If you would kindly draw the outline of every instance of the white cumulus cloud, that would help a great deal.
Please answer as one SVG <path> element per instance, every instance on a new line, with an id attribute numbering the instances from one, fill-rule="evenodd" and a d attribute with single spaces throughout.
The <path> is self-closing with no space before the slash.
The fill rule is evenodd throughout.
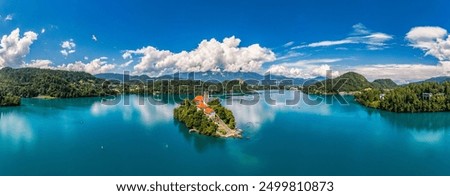
<path id="1" fill-rule="evenodd" d="M 199 44 L 197 48 L 191 51 L 184 51 L 176 53 L 166 50 L 159 50 L 154 47 L 150 46 L 135 50 L 128 50 L 123 53 L 123 59 L 130 59 L 136 56 L 140 57 L 140 61 L 133 67 L 136 74 L 141 74 L 146 73 L 152 75 L 158 75 L 176 72 L 212 71 L 228 71 L 235 72 L 239 71 L 248 72 L 254 72 L 259 71 L 263 63 L 274 61 L 276 56 L 270 49 L 262 47 L 258 44 L 254 44 L 247 47 L 239 47 L 241 40 L 233 36 L 225 39 L 221 42 L 214 39 L 208 40 L 204 40 Z"/>
<path id="2" fill-rule="evenodd" d="M 14 30 L 8 35 L 3 35 L 0 45 L 0 68 L 8 66 L 11 67 L 18 67 L 24 64 L 24 58 L 28 55 L 30 51 L 30 47 L 37 38 L 38 36 L 37 34 L 31 31 L 25 32 L 21 38 L 20 35 L 20 29 L 18 28 Z"/>
<path id="3" fill-rule="evenodd" d="M 86 63 L 80 62 L 82 61 L 77 61 L 74 63 L 64 64 L 57 66 L 56 65 L 56 69 L 62 70 L 86 72 L 92 74 L 96 74 L 109 72 L 115 69 L 117 65 L 108 63 L 107 60 L 109 58 L 103 57 L 98 58 L 94 59 L 90 62 Z"/>
<path id="4" fill-rule="evenodd" d="M 292 62 L 286 62 L 272 65 L 269 69 L 266 70 L 266 73 L 270 73 L 274 75 L 281 75 L 294 78 L 313 78 L 321 76 L 326 78 L 329 71 L 331 73 L 331 77 L 335 77 L 339 75 L 339 71 L 333 71 L 331 67 L 327 64 L 331 63 L 335 63 L 344 60 L 340 58 L 325 58 L 323 59 L 313 59 L 299 60 Z"/>
<path id="5" fill-rule="evenodd" d="M 415 27 L 410 30 L 406 35 L 406 39 L 409 41 L 411 46 L 415 48 L 419 48 L 425 52 L 425 55 L 430 55 L 436 57 L 440 61 L 450 61 L 450 37 L 448 34 L 447 30 L 440 27 L 434 27 L 426 26 L 424 27 Z"/>
<path id="6" fill-rule="evenodd" d="M 268 73 L 269 73 L 273 75 L 282 75 L 288 77 L 299 78 L 303 77 L 304 74 L 302 69 L 296 68 L 290 68 L 285 66 L 279 65 L 274 65 L 276 66 L 272 66 L 265 72 Z"/>
<path id="7" fill-rule="evenodd" d="M 62 50 L 60 51 L 62 55 L 66 56 L 67 57 L 68 55 L 76 52 L 75 47 L 76 49 L 76 45 L 73 39 L 69 39 L 71 40 L 63 41 L 61 44 L 61 46 Z"/>
<path id="8" fill-rule="evenodd" d="M 31 62 L 29 63 L 24 64 L 22 67 L 31 67 L 38 68 L 49 69 L 53 68 L 50 66 L 54 63 L 53 62 L 49 60 L 44 60 L 38 59 L 36 60 L 31 60 Z"/>
<path id="9" fill-rule="evenodd" d="M 101 57 L 93 60 L 87 63 L 84 63 L 80 61 L 77 61 L 73 63 L 64 64 L 55 66 L 52 65 L 52 61 L 48 60 L 33 60 L 29 63 L 23 65 L 23 67 L 32 67 L 44 69 L 63 70 L 69 71 L 73 71 L 86 72 L 92 74 L 96 74 L 109 72 L 115 69 L 116 65 L 115 64 L 111 64 L 107 62 L 108 58 L 106 57 Z"/>

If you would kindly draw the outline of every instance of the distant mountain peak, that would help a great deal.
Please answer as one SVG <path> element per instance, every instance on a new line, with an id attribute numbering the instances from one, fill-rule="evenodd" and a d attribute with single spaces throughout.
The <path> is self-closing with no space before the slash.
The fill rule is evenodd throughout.
<path id="1" fill-rule="evenodd" d="M 264 83 L 270 80 L 273 84 L 280 83 L 286 85 L 303 85 L 304 83 L 308 84 L 326 79 L 323 77 L 319 77 L 311 79 L 297 78 L 290 78 L 285 76 L 277 75 L 262 75 L 258 73 L 254 72 L 240 72 L 242 71 L 235 72 L 231 72 L 221 71 L 223 72 L 215 71 L 206 71 L 204 72 L 192 72 L 178 73 L 167 75 L 160 76 L 152 79 L 177 79 L 188 80 L 215 81 L 222 82 L 228 80 L 236 80 L 240 79 L 245 80 L 250 80 L 252 81 L 247 83 L 252 84 L 258 84 L 255 82 L 260 82 Z M 107 73 L 95 75 L 96 77 L 109 80 L 116 80 L 123 81 L 123 74 Z M 146 75 L 142 75 L 140 76 L 130 76 L 130 80 L 141 79 L 150 79 L 152 78 Z"/>

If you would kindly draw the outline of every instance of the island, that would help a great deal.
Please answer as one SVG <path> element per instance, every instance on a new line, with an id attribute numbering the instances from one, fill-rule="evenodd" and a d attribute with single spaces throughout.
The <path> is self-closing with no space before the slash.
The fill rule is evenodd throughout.
<path id="1" fill-rule="evenodd" d="M 174 118 L 185 124 L 190 130 L 190 132 L 197 132 L 197 133 L 209 136 L 229 138 L 242 138 L 242 131 L 236 128 L 235 118 L 232 112 L 228 109 L 222 106 L 220 102 L 217 98 L 210 100 L 208 92 L 203 95 L 204 96 L 198 95 L 192 100 L 185 99 L 180 105 L 174 109 Z"/>

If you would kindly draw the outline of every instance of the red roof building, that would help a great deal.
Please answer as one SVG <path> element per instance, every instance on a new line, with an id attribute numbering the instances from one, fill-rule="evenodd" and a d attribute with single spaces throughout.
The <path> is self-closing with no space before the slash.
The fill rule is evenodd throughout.
<path id="1" fill-rule="evenodd" d="M 204 113 L 210 117 L 213 117 L 215 115 L 215 111 L 206 104 L 205 104 L 204 100 L 205 101 L 203 96 L 199 95 L 200 96 L 196 96 L 193 101 L 195 102 L 198 109 L 198 110 L 202 110 Z"/>
<path id="2" fill-rule="evenodd" d="M 196 103 L 201 102 L 203 102 L 204 99 L 203 96 L 199 96 L 201 95 L 197 96 L 194 98 L 194 100 Z"/>
<path id="3" fill-rule="evenodd" d="M 214 110 L 213 109 L 208 107 L 209 108 L 207 108 L 203 111 L 208 115 L 212 114 L 213 112 L 214 114 Z"/>
<path id="4" fill-rule="evenodd" d="M 200 102 L 197 106 L 198 108 L 203 109 L 204 109 L 208 108 L 208 106 L 202 102 Z"/>

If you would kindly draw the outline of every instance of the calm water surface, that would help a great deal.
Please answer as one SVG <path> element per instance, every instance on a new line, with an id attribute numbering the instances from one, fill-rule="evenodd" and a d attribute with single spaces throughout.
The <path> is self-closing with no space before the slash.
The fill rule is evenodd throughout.
<path id="1" fill-rule="evenodd" d="M 0 175 L 450 175 L 450 113 L 397 114 L 365 108 L 352 101 L 352 97 L 345 97 L 349 101 L 349 105 L 333 104 L 308 105 L 302 102 L 294 106 L 286 106 L 283 101 L 292 97 L 293 92 L 270 95 L 278 101 L 270 105 L 263 101 L 251 106 L 241 105 L 240 96 L 222 100 L 233 104 L 227 106 L 236 115 L 238 127 L 244 129 L 246 140 L 212 138 L 188 133 L 188 129 L 173 119 L 173 109 L 177 102 L 172 100 L 162 105 L 154 105 L 147 102 L 143 105 L 139 104 L 139 96 L 128 96 L 130 104 L 125 106 L 123 102 L 117 105 L 110 106 L 102 104 L 100 98 L 61 99 L 55 100 L 23 99 L 23 107 L 0 108 Z"/>

